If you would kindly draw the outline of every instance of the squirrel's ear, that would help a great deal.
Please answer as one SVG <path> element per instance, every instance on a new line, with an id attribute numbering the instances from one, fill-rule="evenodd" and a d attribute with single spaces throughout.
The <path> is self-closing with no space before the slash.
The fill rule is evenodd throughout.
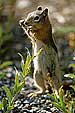
<path id="1" fill-rule="evenodd" d="M 43 12 L 43 16 L 46 17 L 48 13 L 48 8 L 45 8 Z"/>
<path id="2" fill-rule="evenodd" d="M 38 6 L 37 9 L 37 10 L 41 11 L 42 10 L 42 6 Z"/>

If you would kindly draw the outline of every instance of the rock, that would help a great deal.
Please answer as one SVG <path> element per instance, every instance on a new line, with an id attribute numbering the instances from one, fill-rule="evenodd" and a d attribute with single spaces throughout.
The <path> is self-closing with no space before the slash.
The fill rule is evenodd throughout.
<path id="1" fill-rule="evenodd" d="M 24 113 L 33 113 L 29 110 L 27 109 L 23 109 L 19 112 Z"/>

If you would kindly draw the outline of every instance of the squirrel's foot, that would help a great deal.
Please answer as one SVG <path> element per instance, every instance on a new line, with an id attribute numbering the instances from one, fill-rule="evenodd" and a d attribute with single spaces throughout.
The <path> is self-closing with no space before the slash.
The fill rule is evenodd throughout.
<path id="1" fill-rule="evenodd" d="M 28 93 L 28 97 L 35 97 L 40 95 L 44 93 L 45 92 L 40 91 L 37 91 L 33 92 L 29 94 Z"/>
<path id="2" fill-rule="evenodd" d="M 28 93 L 28 97 L 36 97 L 37 95 L 38 94 L 33 92 L 29 94 Z"/>

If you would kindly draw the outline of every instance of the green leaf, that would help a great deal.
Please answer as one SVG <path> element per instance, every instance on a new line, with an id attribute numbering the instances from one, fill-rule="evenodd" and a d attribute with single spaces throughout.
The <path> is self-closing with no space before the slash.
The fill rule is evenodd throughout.
<path id="1" fill-rule="evenodd" d="M 24 64 L 24 61 L 23 56 L 19 53 L 18 53 L 21 57 L 21 64 L 22 72 L 20 73 L 23 79 L 24 81 L 24 79 L 30 72 L 31 62 L 35 57 L 40 54 L 43 49 L 42 48 L 38 51 L 36 56 L 35 56 L 31 57 L 29 50 L 26 48 L 27 49 L 27 53 L 26 62 Z"/>
<path id="2" fill-rule="evenodd" d="M 58 103 L 59 101 L 56 94 L 54 93 L 53 92 L 54 100 L 54 101 Z"/>
<path id="3" fill-rule="evenodd" d="M 5 73 L 0 73 L 0 79 L 2 79 L 7 75 Z"/>
<path id="4" fill-rule="evenodd" d="M 23 80 L 25 80 L 25 76 L 24 78 L 23 72 L 20 72 L 20 74 Z"/>
<path id="5" fill-rule="evenodd" d="M 62 96 L 59 97 L 60 103 L 62 108 L 65 109 L 65 104 Z"/>
<path id="6" fill-rule="evenodd" d="M 64 113 L 70 113 L 67 109 L 63 109 L 59 103 L 53 102 L 51 103 L 57 108 Z"/>
<path id="7" fill-rule="evenodd" d="M 43 48 L 42 48 L 37 52 L 37 56 L 40 55 L 40 54 L 43 50 Z"/>
<path id="8" fill-rule="evenodd" d="M 15 99 L 16 101 L 17 96 L 21 90 L 24 86 L 24 81 L 20 83 L 19 84 L 17 90 L 14 94 L 12 101 L 14 104 Z"/>
<path id="9" fill-rule="evenodd" d="M 14 95 L 15 93 L 19 93 L 19 92 L 24 86 L 24 80 L 23 82 L 19 82 L 19 75 L 17 69 L 16 72 L 15 80 L 14 91 Z"/>
<path id="10" fill-rule="evenodd" d="M 14 107 L 13 104 L 12 106 L 8 106 L 8 107 L 7 111 L 11 111 Z"/>
<path id="11" fill-rule="evenodd" d="M 18 92 L 21 91 L 21 90 L 24 86 L 24 82 L 21 82 L 18 86 Z"/>
<path id="12" fill-rule="evenodd" d="M 65 108 L 64 97 L 64 90 L 61 88 L 63 87 L 62 85 L 59 89 L 59 99 L 61 107 L 63 107 L 63 110 Z"/>
<path id="13" fill-rule="evenodd" d="M 30 64 L 33 59 L 40 54 L 43 49 L 42 47 L 37 53 L 37 55 L 32 57 L 31 56 L 29 50 L 28 51 L 28 52 L 25 64 L 24 70 L 24 74 L 25 76 L 29 74 L 30 73 L 30 69 L 31 65 Z"/>
<path id="14" fill-rule="evenodd" d="M 24 60 L 23 56 L 19 53 L 18 53 L 21 58 L 21 64 L 22 72 L 24 69 Z"/>
<path id="15" fill-rule="evenodd" d="M 71 103 L 69 105 L 69 109 L 70 113 L 74 113 L 73 102 L 72 100 Z"/>
<path id="16" fill-rule="evenodd" d="M 16 93 L 18 89 L 19 81 L 19 77 L 17 69 L 16 68 L 16 73 L 15 80 L 14 89 L 14 93 Z"/>
<path id="17" fill-rule="evenodd" d="M 27 53 L 26 62 L 24 64 L 24 59 L 22 55 L 19 53 L 18 54 L 20 55 L 21 59 L 21 66 L 22 70 L 21 75 L 24 80 L 25 76 L 29 74 L 30 70 L 31 57 L 31 56 L 28 49 L 26 48 L 27 49 Z"/>
<path id="18" fill-rule="evenodd" d="M 29 52 L 28 53 L 26 59 L 25 66 L 28 67 L 30 63 L 31 59 L 31 56 Z"/>
<path id="19" fill-rule="evenodd" d="M 32 56 L 31 60 L 32 62 L 35 57 L 40 55 L 40 54 L 43 50 L 43 48 L 42 48 L 37 52 L 36 56 Z"/>
<path id="20" fill-rule="evenodd" d="M 73 68 L 75 68 L 75 64 L 70 64 L 69 66 Z"/>
<path id="21" fill-rule="evenodd" d="M 0 109 L 4 108 L 3 107 L 3 104 L 1 102 L 0 104 Z"/>
<path id="22" fill-rule="evenodd" d="M 28 75 L 28 74 L 30 70 L 31 57 L 30 53 L 28 52 L 30 51 L 28 51 L 25 64 L 24 68 L 24 72 L 23 73 L 25 76 Z"/>
<path id="23" fill-rule="evenodd" d="M 2 101 L 2 107 L 4 112 L 8 111 L 7 110 L 8 104 L 6 98 L 3 98 Z"/>
<path id="24" fill-rule="evenodd" d="M 0 64 L 0 69 L 6 68 L 7 67 L 13 64 L 12 63 L 11 61 L 5 61 L 4 63 Z"/>
<path id="25" fill-rule="evenodd" d="M 11 104 L 12 98 L 11 90 L 6 86 L 1 87 L 3 88 L 3 89 L 6 93 L 6 95 L 8 99 L 9 105 Z"/>

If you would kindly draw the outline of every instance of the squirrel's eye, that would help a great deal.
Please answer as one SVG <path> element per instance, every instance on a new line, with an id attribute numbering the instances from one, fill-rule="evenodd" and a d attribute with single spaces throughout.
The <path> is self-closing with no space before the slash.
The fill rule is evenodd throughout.
<path id="1" fill-rule="evenodd" d="M 40 20 L 39 19 L 39 16 L 37 16 L 33 19 L 36 21 Z"/>

